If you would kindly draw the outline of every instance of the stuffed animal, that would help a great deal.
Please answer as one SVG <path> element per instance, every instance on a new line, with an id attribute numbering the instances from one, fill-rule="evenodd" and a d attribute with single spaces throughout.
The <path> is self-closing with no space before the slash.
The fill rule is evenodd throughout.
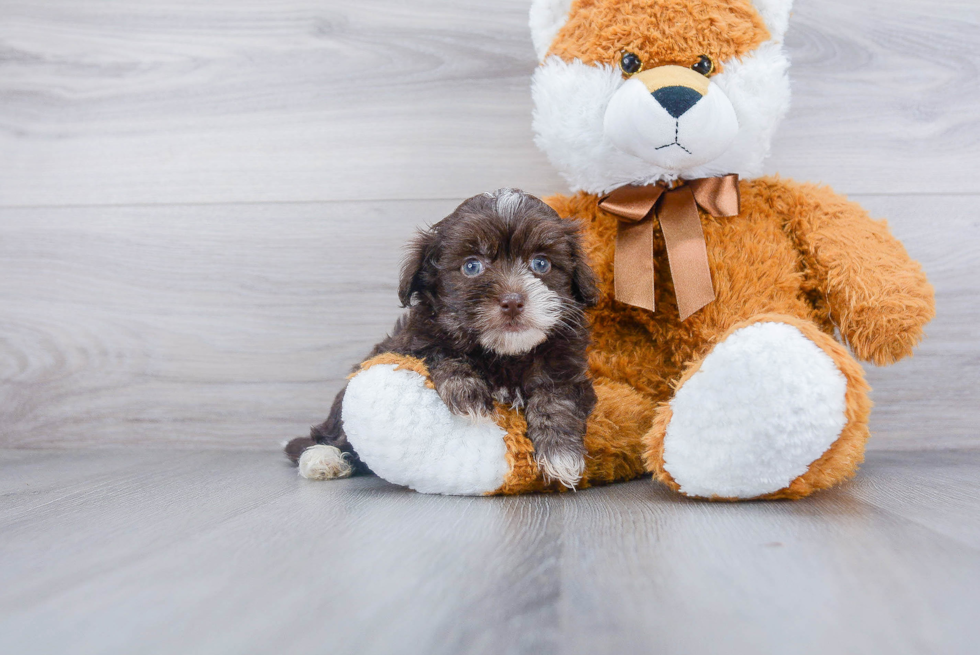
<path id="1" fill-rule="evenodd" d="M 600 282 L 601 299 L 590 315 L 594 332 L 589 364 L 598 400 L 587 427 L 584 486 L 630 479 L 645 473 L 683 495 L 711 499 L 799 498 L 849 479 L 863 460 L 871 403 L 860 360 L 884 366 L 910 355 L 934 313 L 933 291 L 920 268 L 882 222 L 872 221 L 862 209 L 825 187 L 760 176 L 772 135 L 789 104 L 788 62 L 781 47 L 789 18 L 791 0 L 534 0 L 530 16 L 533 42 L 541 62 L 533 78 L 535 140 L 575 192 L 547 200 L 560 215 L 582 223 L 586 249 Z M 452 494 L 508 494 L 562 488 L 541 479 L 520 411 L 498 405 L 496 421 L 478 423 L 450 414 L 433 389 L 423 362 L 385 354 L 367 362 L 350 381 L 342 415 L 351 445 L 382 478 L 425 492 Z"/>

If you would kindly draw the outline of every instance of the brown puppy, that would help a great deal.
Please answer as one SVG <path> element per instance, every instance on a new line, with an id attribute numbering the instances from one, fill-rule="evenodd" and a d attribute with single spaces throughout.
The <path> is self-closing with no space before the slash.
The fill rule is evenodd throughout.
<path id="1" fill-rule="evenodd" d="M 597 400 L 587 373 L 588 330 L 583 309 L 598 302 L 597 282 L 583 255 L 576 224 L 562 219 L 541 200 L 515 189 L 504 189 L 467 199 L 451 215 L 418 235 L 411 245 L 402 272 L 398 298 L 410 310 L 398 320 L 391 335 L 374 347 L 369 357 L 388 351 L 424 359 L 437 392 L 453 413 L 475 417 L 492 415 L 495 401 L 523 407 L 537 463 L 545 478 L 574 488 L 584 469 L 586 421 Z M 296 462 L 306 448 L 318 443 L 340 449 L 333 464 L 302 474 L 318 478 L 343 477 L 368 470 L 346 439 L 341 414 L 344 390 L 337 395 L 328 420 L 312 429 L 310 438 L 295 439 L 286 446 L 287 455 Z"/>

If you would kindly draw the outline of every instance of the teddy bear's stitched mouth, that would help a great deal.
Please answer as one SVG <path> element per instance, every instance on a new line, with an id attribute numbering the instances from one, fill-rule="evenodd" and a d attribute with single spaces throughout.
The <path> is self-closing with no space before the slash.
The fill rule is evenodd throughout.
<path id="1" fill-rule="evenodd" d="M 665 149 L 674 146 L 676 146 L 680 148 L 689 155 L 693 154 L 692 152 L 679 143 L 679 120 L 675 120 L 675 130 L 674 141 L 655 148 L 657 151 Z"/>

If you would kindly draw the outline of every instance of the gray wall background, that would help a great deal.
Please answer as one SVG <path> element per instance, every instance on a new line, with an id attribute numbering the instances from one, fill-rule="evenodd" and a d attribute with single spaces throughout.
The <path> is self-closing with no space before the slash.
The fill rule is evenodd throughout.
<path id="1" fill-rule="evenodd" d="M 564 184 L 531 142 L 529 78 L 536 64 L 526 26 L 527 0 L 324 1 L 0 0 L 0 446 L 34 448 L 134 446 L 269 449 L 323 417 L 349 366 L 377 340 L 398 315 L 395 287 L 401 245 L 417 225 L 437 221 L 468 195 L 503 186 L 519 186 L 539 195 L 564 191 Z M 886 218 L 936 284 L 939 314 L 917 356 L 894 367 L 869 370 L 876 402 L 871 449 L 909 449 L 980 445 L 980 414 L 977 285 L 980 267 L 980 5 L 974 0 L 798 0 L 786 43 L 793 62 L 794 105 L 775 142 L 768 169 L 791 178 L 826 182 Z"/>

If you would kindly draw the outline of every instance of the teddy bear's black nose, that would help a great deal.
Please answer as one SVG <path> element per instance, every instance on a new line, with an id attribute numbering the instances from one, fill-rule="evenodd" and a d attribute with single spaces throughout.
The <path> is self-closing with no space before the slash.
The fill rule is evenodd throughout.
<path id="1" fill-rule="evenodd" d="M 670 115 L 676 119 L 683 115 L 703 97 L 698 91 L 685 86 L 667 86 L 651 93 L 658 102 Z"/>

